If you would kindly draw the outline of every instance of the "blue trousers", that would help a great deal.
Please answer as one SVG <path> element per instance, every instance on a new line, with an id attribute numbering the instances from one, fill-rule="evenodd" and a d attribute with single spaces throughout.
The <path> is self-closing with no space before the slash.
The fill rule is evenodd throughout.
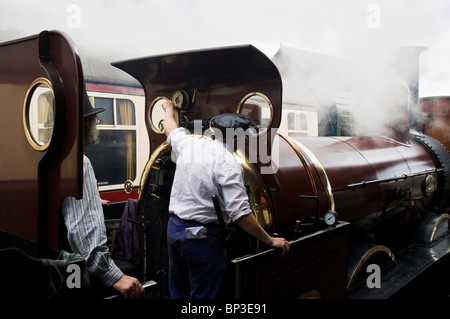
<path id="1" fill-rule="evenodd" d="M 172 299 L 216 299 L 223 298 L 225 293 L 225 285 L 227 265 L 226 256 L 226 251 L 218 236 L 212 234 L 219 234 L 220 229 L 218 224 L 213 223 L 205 225 L 192 221 L 187 221 L 171 216 L 168 223 L 167 235 L 169 258 L 169 289 Z M 185 231 L 187 227 L 205 226 L 207 231 L 206 238 L 197 239 L 185 238 Z"/>

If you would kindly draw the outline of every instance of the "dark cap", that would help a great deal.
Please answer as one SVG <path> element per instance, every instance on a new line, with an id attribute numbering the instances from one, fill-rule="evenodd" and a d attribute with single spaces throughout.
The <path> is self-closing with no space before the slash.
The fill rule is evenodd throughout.
<path id="1" fill-rule="evenodd" d="M 218 128 L 225 137 L 226 133 L 226 129 L 229 128 L 233 129 L 242 128 L 244 131 L 249 128 L 251 122 L 248 116 L 240 113 L 227 113 L 221 114 L 216 116 L 210 120 L 210 127 Z"/>
<path id="2" fill-rule="evenodd" d="M 94 108 L 90 102 L 89 98 L 88 97 L 86 89 L 84 88 L 83 92 L 84 98 L 84 118 L 91 116 L 92 116 L 101 112 L 105 111 L 105 109 L 103 108 Z"/>

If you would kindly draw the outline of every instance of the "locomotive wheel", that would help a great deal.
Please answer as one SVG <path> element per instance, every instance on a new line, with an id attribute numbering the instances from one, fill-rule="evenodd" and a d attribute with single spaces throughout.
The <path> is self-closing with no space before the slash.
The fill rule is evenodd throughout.
<path id="1" fill-rule="evenodd" d="M 397 262 L 394 254 L 389 248 L 383 245 L 372 245 L 361 243 L 351 245 L 349 255 L 349 260 L 347 272 L 347 292 L 367 282 L 366 281 L 368 276 L 367 270 L 369 265 L 374 264 L 379 266 L 382 271 L 396 264 Z"/>

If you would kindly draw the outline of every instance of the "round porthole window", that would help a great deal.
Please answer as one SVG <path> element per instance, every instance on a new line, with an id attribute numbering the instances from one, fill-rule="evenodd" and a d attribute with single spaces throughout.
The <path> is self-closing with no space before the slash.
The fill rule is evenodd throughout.
<path id="1" fill-rule="evenodd" d="M 152 103 L 150 107 L 149 114 L 149 116 L 151 127 L 155 132 L 160 134 L 164 133 L 164 124 L 165 112 L 162 106 L 163 102 L 168 99 L 166 97 L 160 96 L 155 99 Z"/>
<path id="2" fill-rule="evenodd" d="M 23 118 L 25 133 L 29 142 L 33 148 L 39 151 L 43 151 L 47 149 L 50 143 L 53 133 L 55 117 L 55 106 L 53 89 L 50 81 L 44 78 L 39 78 L 32 83 L 27 93 L 24 104 L 24 109 Z"/>
<path id="3" fill-rule="evenodd" d="M 273 114 L 273 109 L 272 104 L 269 98 L 263 94 L 259 92 L 253 92 L 248 94 L 243 98 L 239 104 L 238 110 L 237 112 L 247 115 L 250 119 L 252 124 L 248 130 L 254 134 L 251 135 L 259 135 L 265 133 L 269 128 L 272 122 Z"/>

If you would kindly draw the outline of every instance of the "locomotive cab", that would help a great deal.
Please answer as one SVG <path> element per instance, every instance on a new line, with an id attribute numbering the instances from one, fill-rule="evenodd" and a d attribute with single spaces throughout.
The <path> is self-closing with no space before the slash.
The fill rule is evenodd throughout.
<path id="1" fill-rule="evenodd" d="M 139 80 L 145 89 L 147 105 L 146 121 L 151 143 L 151 156 L 142 175 L 139 203 L 145 229 L 147 258 L 146 272 L 149 279 L 158 281 L 158 297 L 167 297 L 167 273 L 168 263 L 166 243 L 166 228 L 171 187 L 176 166 L 171 157 L 171 149 L 165 140 L 163 119 L 165 114 L 161 106 L 163 99 L 171 99 L 176 107 L 179 125 L 188 129 L 196 138 L 212 138 L 208 120 L 219 114 L 237 112 L 248 115 L 253 123 L 246 133 L 245 140 L 234 154 L 235 158 L 243 166 L 244 181 L 252 210 L 257 220 L 268 233 L 282 236 L 296 242 L 291 244 L 292 258 L 280 259 L 273 250 L 247 235 L 236 226 L 227 246 L 233 284 L 228 294 L 233 297 L 275 297 L 279 289 L 272 286 L 256 290 L 253 284 L 275 268 L 287 270 L 284 276 L 277 275 L 275 281 L 279 286 L 287 280 L 303 281 L 309 278 L 315 263 L 301 265 L 301 260 L 307 259 L 324 258 L 323 273 L 334 268 L 331 275 L 320 284 L 325 287 L 335 286 L 332 290 L 324 293 L 328 288 L 319 289 L 328 298 L 345 296 L 345 247 L 347 223 L 335 221 L 333 231 L 310 237 L 306 235 L 323 230 L 327 227 L 322 218 L 322 206 L 332 210 L 332 206 L 328 207 L 328 200 L 322 204 L 329 194 L 315 192 L 308 183 L 300 195 L 306 200 L 300 222 L 299 215 L 285 223 L 282 216 L 286 211 L 278 207 L 273 194 L 277 192 L 289 193 L 293 190 L 285 185 L 276 172 L 281 170 L 279 157 L 285 155 L 279 153 L 280 137 L 277 132 L 281 119 L 281 104 L 282 86 L 279 72 L 272 62 L 263 54 L 252 46 L 239 46 L 208 50 L 187 52 L 163 56 L 158 56 L 113 63 L 117 67 L 127 72 Z M 313 289 L 308 286 L 300 291 L 294 286 L 287 295 L 302 295 Z M 322 242 L 322 236 L 339 239 L 332 245 Z M 324 249 L 310 250 L 307 243 L 313 243 Z M 267 260 L 276 257 L 276 263 L 267 268 Z M 296 264 L 306 270 L 300 274 L 294 270 Z M 296 183 L 301 181 L 305 174 L 303 169 Z M 332 250 L 333 256 L 326 256 Z M 261 267 L 261 274 L 256 270 Z M 305 177 L 316 179 L 316 176 Z M 344 246 L 341 250 L 338 243 Z"/>

